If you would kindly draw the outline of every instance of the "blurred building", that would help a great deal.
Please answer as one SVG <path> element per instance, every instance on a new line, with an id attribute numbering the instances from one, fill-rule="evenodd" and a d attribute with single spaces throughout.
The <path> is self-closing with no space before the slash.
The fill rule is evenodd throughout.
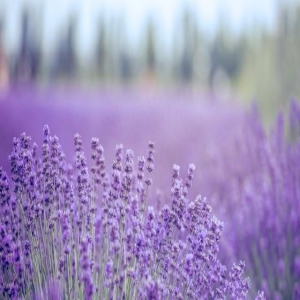
<path id="1" fill-rule="evenodd" d="M 2 25 L 0 20 L 0 91 L 5 89 L 8 88 L 9 84 L 9 65 L 2 40 Z"/>

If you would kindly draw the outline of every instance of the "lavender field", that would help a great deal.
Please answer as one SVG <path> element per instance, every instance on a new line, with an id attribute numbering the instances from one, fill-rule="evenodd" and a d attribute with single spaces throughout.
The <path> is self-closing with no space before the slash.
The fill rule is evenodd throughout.
<path id="1" fill-rule="evenodd" d="M 3 299 L 277 299 L 300 299 L 300 106 L 292 101 L 289 115 L 280 114 L 270 130 L 266 130 L 256 104 L 249 110 L 207 95 L 193 95 L 182 91 L 146 93 L 142 90 L 130 91 L 88 91 L 47 89 L 41 91 L 28 86 L 3 93 L 0 97 L 0 223 L 0 291 Z"/>

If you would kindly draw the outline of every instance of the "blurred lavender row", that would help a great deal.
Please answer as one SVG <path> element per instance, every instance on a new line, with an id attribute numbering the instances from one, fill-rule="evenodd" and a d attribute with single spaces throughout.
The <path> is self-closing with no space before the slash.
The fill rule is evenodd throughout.
<path id="1" fill-rule="evenodd" d="M 174 163 L 186 166 L 192 161 L 201 169 L 211 169 L 218 168 L 216 161 L 219 152 L 233 144 L 232 140 L 236 138 L 241 131 L 245 113 L 240 107 L 227 107 L 226 103 L 219 103 L 212 96 L 204 95 L 197 95 L 182 91 L 158 92 L 140 90 L 122 91 L 85 91 L 68 88 L 64 90 L 51 89 L 40 91 L 28 88 L 13 89 L 0 100 L 1 117 L 0 121 L 1 153 L 0 162 L 2 166 L 8 167 L 8 156 L 11 150 L 11 142 L 13 137 L 24 131 L 37 141 L 40 136 L 40 130 L 45 124 L 49 124 L 55 134 L 61 137 L 61 143 L 67 156 L 74 156 L 72 137 L 75 132 L 79 132 L 86 143 L 94 136 L 99 136 L 101 143 L 108 153 L 108 160 L 114 159 L 110 154 L 120 139 L 124 145 L 132 145 L 136 153 L 143 153 L 144 145 L 150 140 L 154 140 L 159 150 L 157 157 L 157 165 L 153 176 L 158 177 L 157 188 L 164 189 L 169 186 L 169 180 L 162 175 L 171 170 Z M 199 172 L 197 181 L 203 182 L 207 176 L 204 172 Z M 89 149 L 85 149 L 87 153 L 89 158 Z M 202 99 L 204 104 L 198 105 Z M 209 96 L 212 101 L 206 101 Z M 201 183 L 200 189 L 205 188 Z"/>

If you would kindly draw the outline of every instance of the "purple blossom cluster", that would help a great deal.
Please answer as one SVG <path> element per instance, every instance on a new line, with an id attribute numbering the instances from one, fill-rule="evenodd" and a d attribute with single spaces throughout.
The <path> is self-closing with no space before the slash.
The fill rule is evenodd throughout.
<path id="1" fill-rule="evenodd" d="M 219 259 L 219 247 L 223 225 L 212 213 L 212 209 L 205 198 L 198 196 L 191 201 L 189 195 L 195 171 L 194 164 L 189 165 L 186 177 L 180 177 L 180 166 L 173 165 L 172 184 L 169 203 L 158 210 L 147 204 L 155 201 L 150 199 L 149 191 L 152 184 L 151 174 L 154 169 L 155 144 L 149 141 L 147 157 L 137 157 L 136 169 L 133 150 L 124 150 L 123 145 L 117 145 L 113 162 L 111 168 L 107 168 L 104 156 L 104 150 L 97 138 L 91 140 L 91 153 L 92 168 L 88 168 L 81 137 L 77 133 L 74 137 L 75 149 L 75 162 L 71 164 L 67 162 L 58 138 L 50 134 L 49 127 L 45 125 L 41 152 L 36 144 L 31 144 L 31 138 L 24 133 L 13 141 L 13 150 L 10 156 L 11 170 L 10 179 L 0 168 L 0 294 L 2 299 L 162 299 L 246 299 L 250 286 L 250 280 L 244 277 L 245 262 L 238 262 L 228 269 Z M 255 299 L 264 299 L 264 295 L 261 291 Z"/>

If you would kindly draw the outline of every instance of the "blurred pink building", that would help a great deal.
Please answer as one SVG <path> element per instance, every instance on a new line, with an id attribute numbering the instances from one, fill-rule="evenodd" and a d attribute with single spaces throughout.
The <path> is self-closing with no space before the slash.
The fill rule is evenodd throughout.
<path id="1" fill-rule="evenodd" d="M 5 54 L 4 50 L 0 42 L 0 91 L 6 89 L 9 85 L 9 68 L 8 61 Z"/>

